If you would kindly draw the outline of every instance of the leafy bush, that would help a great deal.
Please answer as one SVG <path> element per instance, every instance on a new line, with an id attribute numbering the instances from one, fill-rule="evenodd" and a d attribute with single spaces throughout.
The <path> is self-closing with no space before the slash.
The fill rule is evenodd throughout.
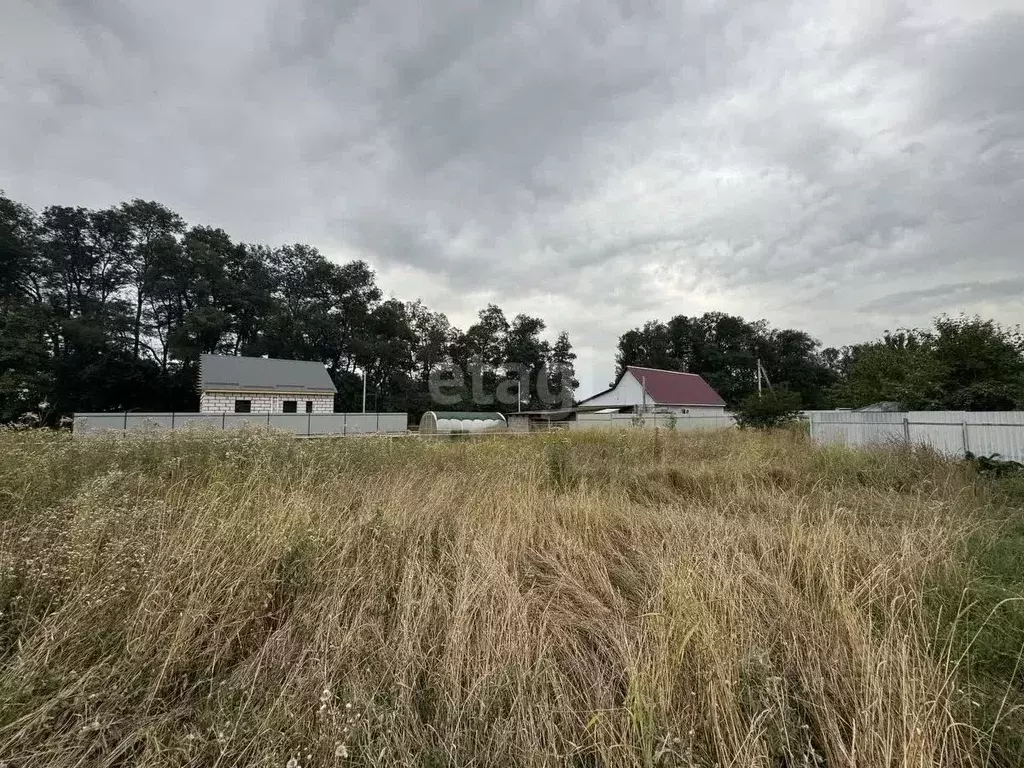
<path id="1" fill-rule="evenodd" d="M 797 418 L 800 410 L 800 397 L 798 393 L 785 391 L 771 391 L 758 395 L 752 395 L 744 399 L 737 408 L 732 411 L 739 427 L 744 428 L 768 429 L 778 427 L 793 421 Z"/>
<path id="2" fill-rule="evenodd" d="M 988 456 L 978 456 L 968 451 L 965 458 L 980 474 L 1001 477 L 1024 472 L 1024 464 L 1011 460 L 1003 460 L 998 452 Z"/>

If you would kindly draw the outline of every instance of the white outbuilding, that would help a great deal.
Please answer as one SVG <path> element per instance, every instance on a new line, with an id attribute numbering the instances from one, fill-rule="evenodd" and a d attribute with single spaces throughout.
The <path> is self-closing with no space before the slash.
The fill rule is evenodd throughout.
<path id="1" fill-rule="evenodd" d="M 601 408 L 620 410 L 632 410 L 689 413 L 693 415 L 720 415 L 724 413 L 726 404 L 721 397 L 700 375 L 638 366 L 627 366 L 610 388 L 578 403 L 577 408 L 592 411 Z"/>

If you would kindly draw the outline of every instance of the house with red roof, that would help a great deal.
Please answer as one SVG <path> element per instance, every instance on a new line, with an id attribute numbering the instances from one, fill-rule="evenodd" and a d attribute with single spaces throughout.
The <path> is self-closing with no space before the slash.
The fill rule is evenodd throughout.
<path id="1" fill-rule="evenodd" d="M 698 374 L 679 372 L 635 366 L 627 366 L 612 387 L 578 403 L 576 408 L 591 411 L 601 408 L 621 410 L 638 408 L 644 411 L 702 414 L 723 414 L 726 404 L 719 394 Z"/>

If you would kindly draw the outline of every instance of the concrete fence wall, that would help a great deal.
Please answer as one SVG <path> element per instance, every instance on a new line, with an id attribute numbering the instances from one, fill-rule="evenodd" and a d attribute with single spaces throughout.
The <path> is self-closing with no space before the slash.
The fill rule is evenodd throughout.
<path id="1" fill-rule="evenodd" d="M 640 427 L 646 429 L 674 429 L 678 431 L 721 429 L 733 426 L 736 422 L 731 415 L 720 412 L 716 414 L 677 414 L 673 415 L 669 414 L 644 414 L 642 423 L 634 423 L 634 415 L 614 413 L 608 414 L 578 413 L 576 421 L 568 423 L 569 428 L 574 430 L 597 429 L 619 429 Z"/>
<path id="2" fill-rule="evenodd" d="M 919 412 L 841 412 L 808 412 L 812 440 L 820 444 L 841 444 L 851 446 L 866 446 L 882 444 L 903 444 L 927 446 L 945 455 L 963 457 L 968 451 L 979 456 L 998 454 L 1005 459 L 1024 461 L 1024 411 L 994 412 L 931 411 Z"/>
<path id="3" fill-rule="evenodd" d="M 74 415 L 73 434 L 77 436 L 129 431 L 171 429 L 175 430 L 194 429 L 226 430 L 247 427 L 270 428 L 302 436 L 378 434 L 404 434 L 408 428 L 408 417 L 406 413 L 370 413 L 292 414 L 274 413 L 270 414 L 202 413 L 79 413 Z"/>

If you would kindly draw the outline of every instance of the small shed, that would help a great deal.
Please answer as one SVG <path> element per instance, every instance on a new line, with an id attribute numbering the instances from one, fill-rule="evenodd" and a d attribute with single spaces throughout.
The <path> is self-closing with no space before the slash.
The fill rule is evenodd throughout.
<path id="1" fill-rule="evenodd" d="M 507 415 L 510 432 L 522 432 L 568 428 L 568 423 L 576 420 L 577 409 L 573 408 L 565 409 L 551 409 L 519 412 Z"/>
<path id="2" fill-rule="evenodd" d="M 502 431 L 506 429 L 507 423 L 504 415 L 498 412 L 431 412 L 425 412 L 420 421 L 419 430 L 420 434 L 459 433 L 472 433 Z"/>

